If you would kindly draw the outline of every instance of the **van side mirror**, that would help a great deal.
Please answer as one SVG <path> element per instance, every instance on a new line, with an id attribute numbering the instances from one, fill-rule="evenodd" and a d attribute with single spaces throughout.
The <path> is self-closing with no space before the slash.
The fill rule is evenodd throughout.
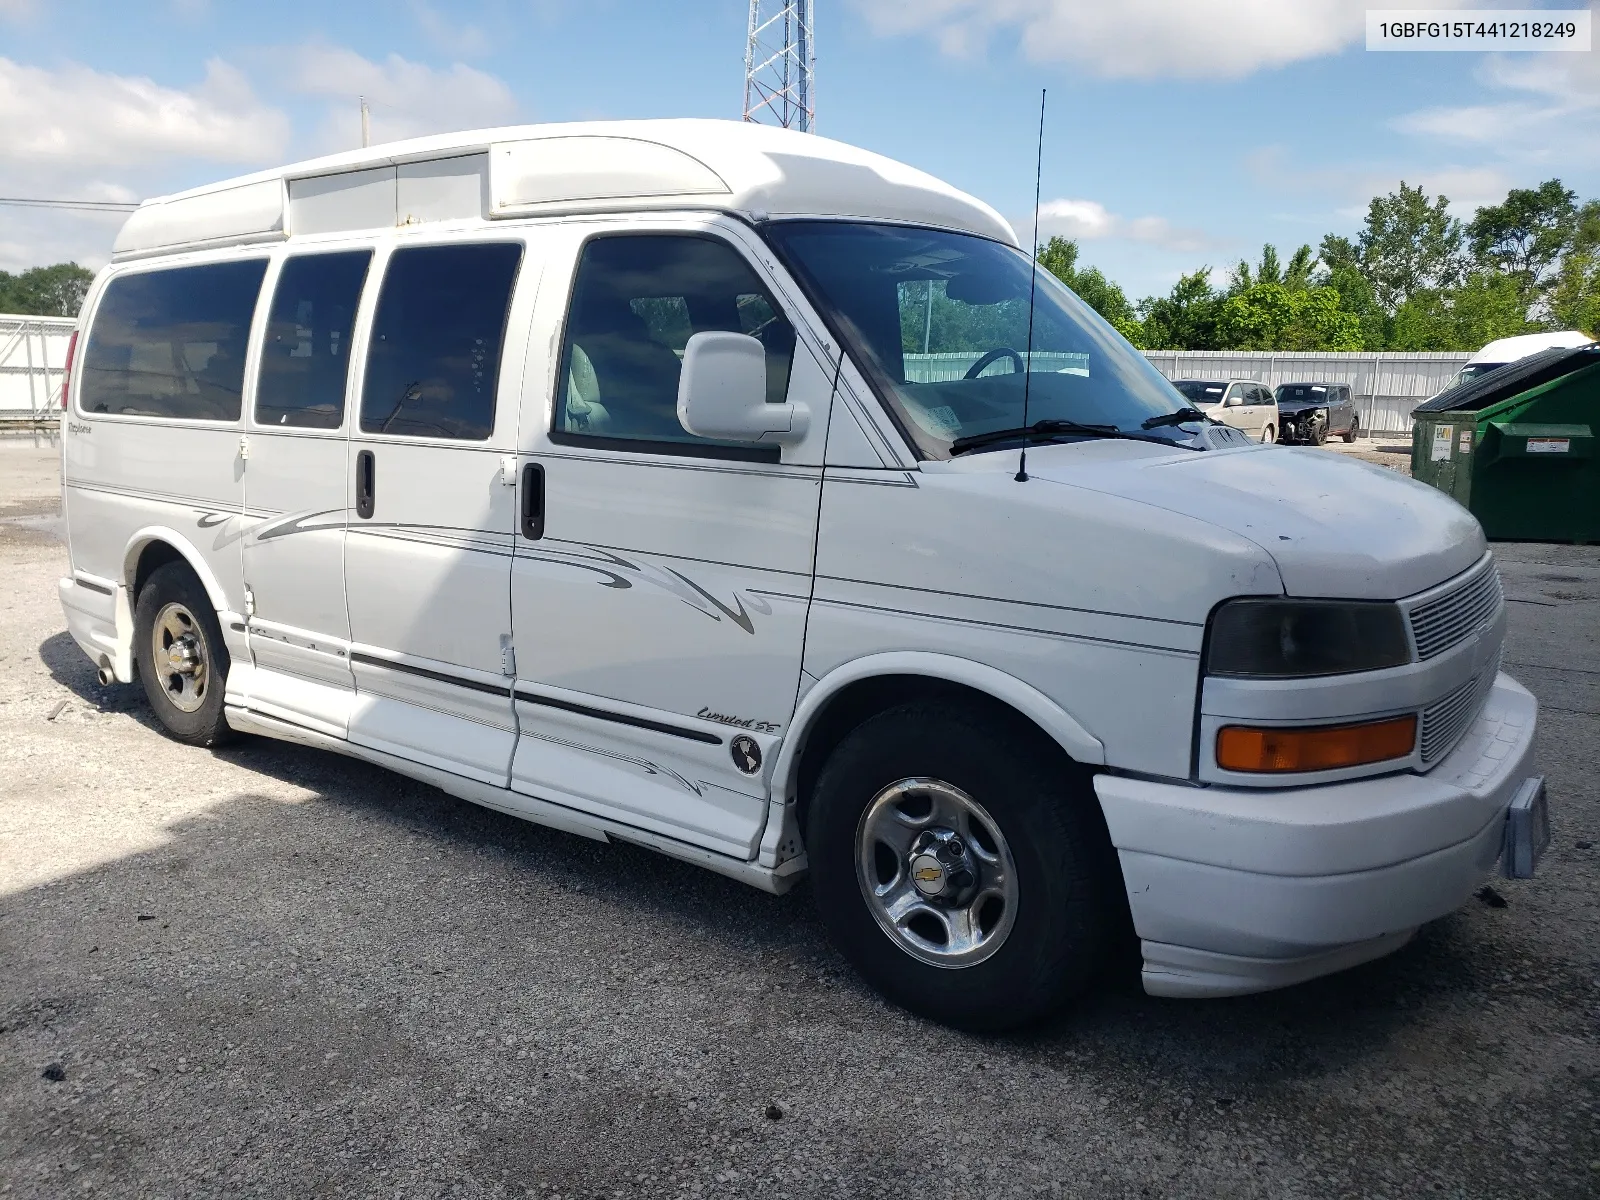
<path id="1" fill-rule="evenodd" d="M 677 416 L 685 430 L 696 436 L 729 441 L 783 443 L 799 441 L 809 428 L 809 412 L 803 404 L 788 402 L 777 404 L 767 403 L 766 349 L 758 339 L 744 334 L 725 332 L 702 332 L 690 336 L 684 351 L 678 385 Z"/>

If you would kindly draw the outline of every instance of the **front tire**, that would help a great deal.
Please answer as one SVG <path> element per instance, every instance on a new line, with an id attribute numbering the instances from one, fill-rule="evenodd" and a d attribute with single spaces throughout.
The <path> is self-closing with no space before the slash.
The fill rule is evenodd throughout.
<path id="1" fill-rule="evenodd" d="M 175 739 L 198 746 L 212 746 L 228 740 L 234 735 L 224 716 L 225 687 L 230 660 L 214 608 L 202 584 L 187 564 L 173 561 L 155 570 L 140 590 L 135 611 L 134 648 L 138 672 L 151 707 L 165 729 Z"/>
<path id="2" fill-rule="evenodd" d="M 898 706 L 865 721 L 834 750 L 817 781 L 808 814 L 807 843 L 815 902 L 835 944 L 861 975 L 893 1002 L 932 1019 L 973 1031 L 996 1031 L 1035 1022 L 1087 988 L 1098 974 L 1118 928 L 1122 881 L 1089 777 L 1036 734 L 989 711 L 957 704 L 928 702 Z"/>

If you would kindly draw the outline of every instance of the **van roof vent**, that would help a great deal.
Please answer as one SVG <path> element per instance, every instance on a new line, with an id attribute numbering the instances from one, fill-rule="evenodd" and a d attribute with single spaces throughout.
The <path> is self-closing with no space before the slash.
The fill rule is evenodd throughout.
<path id="1" fill-rule="evenodd" d="M 591 209 L 597 200 L 659 203 L 664 199 L 728 196 L 732 191 L 722 177 L 700 160 L 677 148 L 638 138 L 598 135 L 551 136 L 492 145 L 490 171 L 491 217 L 523 216 L 571 208 Z"/>
<path id="2" fill-rule="evenodd" d="M 241 243 L 276 240 L 284 237 L 284 183 L 275 177 L 206 192 L 148 202 L 131 214 L 115 240 L 113 251 L 116 257 L 128 257 L 177 248 L 193 249 Z"/>

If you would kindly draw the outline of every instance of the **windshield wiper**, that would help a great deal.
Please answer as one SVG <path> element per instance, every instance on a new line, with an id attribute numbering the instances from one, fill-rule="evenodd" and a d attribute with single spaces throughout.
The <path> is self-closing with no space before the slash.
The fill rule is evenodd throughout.
<path id="1" fill-rule="evenodd" d="M 1087 424 L 1061 419 L 1043 419 L 1028 426 L 988 431 L 957 438 L 951 443 L 950 452 L 952 456 L 1000 442 L 1046 438 L 1065 435 L 1151 442 L 1170 448 L 1192 448 L 1166 438 L 1148 436 L 1121 430 L 1113 425 Z"/>
<path id="2" fill-rule="evenodd" d="M 1202 411 L 1192 406 L 1150 418 L 1142 422 L 1141 427 L 1146 430 L 1164 426 L 1181 424 L 1196 421 L 1207 422 L 1213 420 Z"/>

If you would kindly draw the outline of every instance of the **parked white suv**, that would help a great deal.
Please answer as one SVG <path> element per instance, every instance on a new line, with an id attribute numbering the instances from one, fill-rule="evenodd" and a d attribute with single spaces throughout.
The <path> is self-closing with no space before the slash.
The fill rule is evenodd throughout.
<path id="1" fill-rule="evenodd" d="M 776 892 L 809 870 L 821 915 L 849 961 L 896 1002 L 961 1026 L 994 1029 L 1034 1019 L 1087 986 L 1131 915 L 1151 993 L 1202 997 L 1278 987 L 1385 954 L 1464 900 L 1497 863 L 1526 875 L 1541 845 L 1542 789 L 1531 768 L 1535 701 L 1497 668 L 1506 618 L 1494 565 L 1477 522 L 1433 488 L 1317 452 L 1259 447 L 1208 421 L 1078 298 L 1035 269 L 993 209 L 909 167 L 811 135 L 723 122 L 670 121 L 513 128 L 413 141 L 317 160 L 146 203 L 129 219 L 87 300 L 63 418 L 64 505 L 72 569 L 59 588 L 70 631 L 107 680 L 139 680 L 168 731 L 203 746 L 243 730 L 347 753 L 553 828 L 641 844 Z"/>
<path id="2" fill-rule="evenodd" d="M 1277 405 L 1272 390 L 1260 381 L 1239 379 L 1227 380 L 1196 380 L 1187 379 L 1173 381 L 1174 388 L 1187 399 L 1192 406 L 1213 420 L 1240 429 L 1259 442 L 1270 443 L 1276 441 L 1279 430 Z"/>

